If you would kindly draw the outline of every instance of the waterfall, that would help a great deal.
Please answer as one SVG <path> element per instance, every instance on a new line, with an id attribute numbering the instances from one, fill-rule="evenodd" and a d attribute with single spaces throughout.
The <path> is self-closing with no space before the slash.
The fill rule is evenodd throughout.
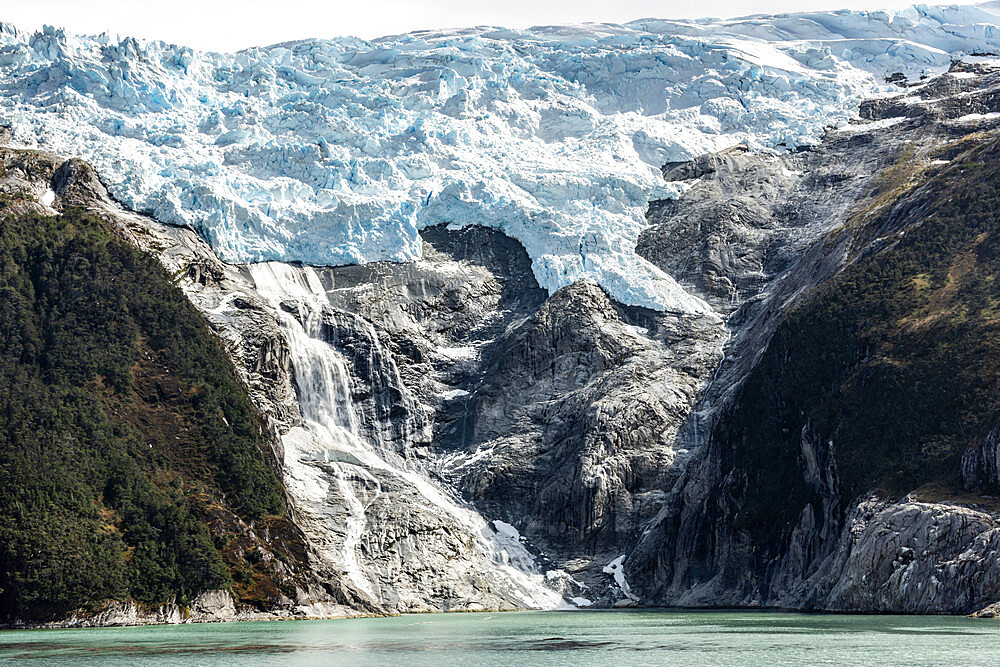
<path id="1" fill-rule="evenodd" d="M 366 442 L 352 398 L 352 376 L 346 358 L 322 338 L 322 316 L 329 303 L 318 275 L 312 267 L 297 267 L 280 263 L 260 263 L 247 267 L 260 295 L 268 300 L 286 336 L 289 346 L 302 422 L 283 436 L 286 485 L 299 507 L 303 529 L 325 557 L 345 572 L 352 583 L 378 602 L 380 597 L 359 553 L 368 525 L 367 508 L 383 492 L 379 477 L 410 488 L 432 507 L 436 516 L 447 520 L 472 538 L 478 568 L 491 565 L 525 607 L 551 608 L 563 605 L 562 597 L 546 587 L 533 557 L 519 540 L 491 529 L 483 517 L 452 497 L 422 474 L 409 470 L 389 453 Z"/>
<path id="2" fill-rule="evenodd" d="M 310 490 L 304 497 L 311 500 L 320 521 L 321 546 L 341 541 L 338 560 L 352 583 L 375 600 L 378 596 L 359 562 L 358 549 L 366 524 L 366 505 L 354 490 L 353 480 L 360 476 L 369 479 L 350 463 L 363 448 L 358 435 L 358 421 L 351 398 L 351 377 L 344 357 L 321 339 L 322 288 L 314 271 L 277 263 L 251 265 L 250 272 L 261 295 L 269 300 L 288 341 L 303 424 L 285 437 L 285 466 L 296 483 Z M 345 509 L 344 536 L 338 540 L 333 529 L 338 517 L 327 510 L 330 494 L 339 495 Z M 298 311 L 298 318 L 281 307 L 282 301 L 294 301 Z M 332 480 L 323 480 L 325 471 Z M 378 482 L 372 479 L 375 487 L 378 496 Z"/>

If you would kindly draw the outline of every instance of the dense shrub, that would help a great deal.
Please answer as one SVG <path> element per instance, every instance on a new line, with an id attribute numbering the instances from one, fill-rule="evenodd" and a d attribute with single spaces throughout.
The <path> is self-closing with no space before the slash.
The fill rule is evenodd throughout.
<path id="1" fill-rule="evenodd" d="M 78 210 L 60 216 L 14 215 L 8 210 L 0 224 L 0 618 L 44 618 L 111 598 L 131 597 L 153 603 L 229 585 L 229 573 L 202 519 L 205 503 L 222 502 L 247 520 L 284 513 L 283 494 L 263 428 L 218 340 L 156 260 L 116 238 L 101 221 Z"/>
<path id="2" fill-rule="evenodd" d="M 802 432 L 806 426 L 835 461 L 842 509 L 873 488 L 898 495 L 923 488 L 951 497 L 961 496 L 960 464 L 963 451 L 984 438 L 1000 413 L 1000 163 L 996 143 L 976 148 L 968 158 L 977 165 L 972 171 L 961 161 L 919 190 L 907 194 L 890 215 L 870 222 L 860 233 L 906 231 L 888 250 L 865 256 L 822 286 L 810 301 L 789 314 L 777 330 L 761 360 L 742 387 L 736 406 L 719 423 L 713 436 L 722 444 L 723 464 L 742 488 L 727 490 L 746 499 L 734 521 L 756 544 L 777 546 L 786 538 L 806 503 L 812 503 L 819 517 L 819 489 L 803 475 Z"/>

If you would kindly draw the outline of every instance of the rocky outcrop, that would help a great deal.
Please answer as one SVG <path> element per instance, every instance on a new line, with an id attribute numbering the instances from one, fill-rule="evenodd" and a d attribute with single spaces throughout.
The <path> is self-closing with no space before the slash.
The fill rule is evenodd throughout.
<path id="1" fill-rule="evenodd" d="M 973 123 L 990 119 L 968 118 L 971 114 L 981 116 L 1000 111 L 1000 82 L 996 77 L 995 64 L 955 61 L 947 74 L 933 78 L 924 84 L 911 89 L 907 95 L 867 101 L 861 104 L 860 113 L 862 118 L 870 120 L 885 120 L 903 117 L 917 119 L 924 123 L 943 121 Z"/>
<path id="2" fill-rule="evenodd" d="M 961 474 L 966 490 L 977 492 L 996 492 L 1000 487 L 1000 423 L 992 428 L 987 436 L 977 445 L 966 451 L 962 458 Z"/>
<path id="3" fill-rule="evenodd" d="M 349 617 L 360 615 L 357 610 L 330 602 L 311 602 L 294 610 L 278 609 L 263 611 L 238 603 L 228 590 L 205 591 L 189 603 L 170 602 L 162 605 L 148 605 L 129 600 L 123 601 L 112 601 L 97 610 L 80 610 L 59 621 L 44 624 L 39 627 L 57 628 L 115 627 L 153 625 L 173 625 L 195 623 L 234 622 Z"/>
<path id="4" fill-rule="evenodd" d="M 871 498 L 861 502 L 849 514 L 837 549 L 810 579 L 784 593 L 777 603 L 785 607 L 894 613 L 971 613 L 993 603 L 1000 588 L 1000 565 L 995 556 L 1000 545 L 1000 521 L 991 513 L 953 505 L 904 501 L 899 503 Z"/>
<path id="5" fill-rule="evenodd" d="M 730 173 L 739 169 L 741 164 L 745 164 L 749 148 L 742 143 L 731 148 L 719 152 L 702 155 L 688 161 L 670 162 L 664 165 L 661 169 L 664 179 L 669 182 L 682 181 L 697 179 L 723 171 Z"/>
<path id="6" fill-rule="evenodd" d="M 663 488 L 668 488 L 684 454 L 672 447 L 678 429 L 720 356 L 725 333 L 717 319 L 665 315 L 619 308 L 595 285 L 581 283 L 558 291 L 533 315 L 506 333 L 484 355 L 488 357 L 464 401 L 462 418 L 442 434 L 438 444 L 449 453 L 444 471 L 476 504 L 515 526 L 554 559 L 594 557 L 601 567 L 622 553 L 638 529 L 657 511 Z"/>

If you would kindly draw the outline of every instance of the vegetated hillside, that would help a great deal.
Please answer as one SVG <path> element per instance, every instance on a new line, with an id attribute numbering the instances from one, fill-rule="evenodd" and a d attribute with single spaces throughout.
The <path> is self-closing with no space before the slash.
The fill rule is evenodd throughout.
<path id="1" fill-rule="evenodd" d="M 205 590 L 231 587 L 238 599 L 263 605 L 285 594 L 294 598 L 294 573 L 305 560 L 305 545 L 286 515 L 284 495 L 263 422 L 254 411 L 222 347 L 199 314 L 155 259 L 118 240 L 100 220 L 75 209 L 53 218 L 31 212 L 16 195 L 4 195 L 0 207 L 0 619 L 42 620 L 110 599 L 132 598 L 146 603 L 182 602 Z M 267 544 L 255 537 L 259 533 L 270 536 Z"/>
<path id="2" fill-rule="evenodd" d="M 977 501 L 962 488 L 962 455 L 985 439 L 1000 415 L 1000 142 L 979 140 L 944 149 L 952 162 L 923 185 L 904 194 L 886 212 L 857 221 L 863 252 L 851 266 L 821 287 L 808 302 L 794 310 L 778 328 L 759 364 L 746 380 L 734 409 L 721 420 L 714 434 L 723 444 L 723 467 L 731 471 L 722 494 L 743 498 L 734 519 L 736 529 L 750 536 L 761 562 L 782 551 L 804 506 L 811 503 L 817 517 L 829 485 L 810 480 L 803 470 L 822 470 L 833 460 L 842 510 L 871 489 L 895 498 L 913 491 L 930 501 L 946 498 Z M 816 461 L 803 463 L 803 439 L 814 441 Z M 996 487 L 971 490 L 996 493 Z"/>

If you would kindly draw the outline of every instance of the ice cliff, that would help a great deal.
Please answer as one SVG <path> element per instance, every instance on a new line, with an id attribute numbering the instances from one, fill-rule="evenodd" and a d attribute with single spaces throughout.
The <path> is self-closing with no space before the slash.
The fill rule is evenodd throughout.
<path id="1" fill-rule="evenodd" d="M 331 265 L 420 258 L 420 229 L 441 223 L 495 226 L 525 245 L 540 286 L 552 291 L 583 278 L 596 281 L 621 303 L 696 313 L 709 307 L 634 252 L 649 200 L 675 196 L 686 185 L 663 183 L 660 166 L 742 142 L 760 151 L 778 151 L 816 142 L 825 128 L 848 121 L 862 99 L 897 91 L 885 78 L 899 72 L 912 79 L 943 71 L 956 56 L 1000 52 L 1000 4 L 978 6 L 916 7 L 896 12 L 836 12 L 693 21 L 640 20 L 629 24 L 540 27 L 519 31 L 488 27 L 446 32 L 421 32 L 373 40 L 309 40 L 221 55 L 128 38 L 85 37 L 50 28 L 36 34 L 0 27 L 0 121 L 12 125 L 18 142 L 92 160 L 115 196 L 127 206 L 197 230 L 224 259 L 235 262 L 279 261 Z"/>

